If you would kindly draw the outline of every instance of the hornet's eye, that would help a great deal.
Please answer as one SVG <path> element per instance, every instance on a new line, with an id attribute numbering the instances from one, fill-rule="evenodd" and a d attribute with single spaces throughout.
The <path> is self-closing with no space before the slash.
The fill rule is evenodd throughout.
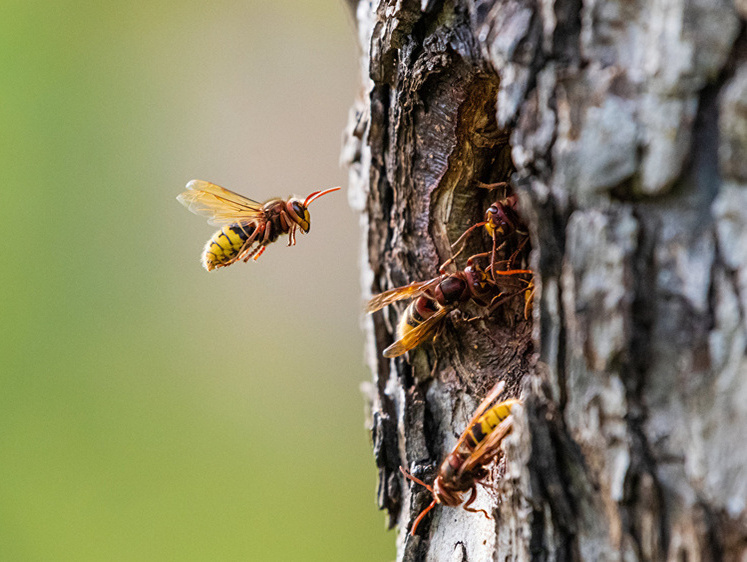
<path id="1" fill-rule="evenodd" d="M 305 212 L 304 214 L 305 209 L 301 203 L 294 200 L 291 204 L 293 210 L 299 218 L 303 219 L 305 214 Z"/>

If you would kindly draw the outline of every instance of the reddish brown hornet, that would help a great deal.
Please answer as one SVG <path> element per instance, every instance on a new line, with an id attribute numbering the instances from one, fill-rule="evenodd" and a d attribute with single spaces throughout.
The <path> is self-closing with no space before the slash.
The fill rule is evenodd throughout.
<path id="1" fill-rule="evenodd" d="M 495 267 L 495 259 L 498 248 L 496 240 L 509 236 L 514 233 L 525 234 L 524 226 L 517 212 L 518 197 L 514 194 L 496 201 L 486 210 L 484 220 L 475 224 L 469 228 L 452 245 L 453 249 L 477 228 L 483 227 L 492 239 L 493 244 L 489 271 Z M 491 189 L 502 186 L 508 186 L 504 183 L 496 184 L 480 184 L 478 186 Z"/>
<path id="2" fill-rule="evenodd" d="M 436 330 L 447 315 L 458 306 L 471 300 L 482 306 L 489 306 L 501 293 L 496 282 L 488 276 L 482 268 L 470 258 L 465 269 L 454 273 L 445 273 L 445 267 L 451 260 L 438 269 L 441 275 L 432 279 L 389 290 L 372 298 L 367 305 L 367 312 L 372 313 L 400 300 L 413 299 L 401 316 L 397 329 L 397 341 L 384 350 L 383 355 L 389 358 L 399 356 L 421 344 L 434 335 Z M 531 274 L 532 270 L 510 270 L 495 272 L 499 275 Z"/>
<path id="3" fill-rule="evenodd" d="M 203 265 L 208 271 L 230 265 L 242 259 L 245 263 L 251 258 L 258 259 L 268 245 L 276 240 L 282 235 L 288 234 L 289 240 L 288 245 L 295 245 L 296 228 L 307 234 L 310 229 L 310 215 L 307 208 L 310 203 L 321 196 L 342 189 L 337 187 L 311 193 L 303 202 L 295 197 L 287 200 L 276 198 L 264 203 L 260 203 L 206 181 L 192 180 L 186 186 L 187 190 L 176 198 L 193 213 L 209 217 L 209 225 L 224 225 L 206 244 L 202 258 Z"/>
<path id="4" fill-rule="evenodd" d="M 404 469 L 400 468 L 405 477 L 428 489 L 434 498 L 431 504 L 422 511 L 413 523 L 410 534 L 414 535 L 419 524 L 427 513 L 438 503 L 451 507 L 461 506 L 467 511 L 475 513 L 480 512 L 489 517 L 487 512 L 470 507 L 476 498 L 477 484 L 486 478 L 488 474 L 486 466 L 500 454 L 499 446 L 502 441 L 511 431 L 513 421 L 511 415 L 512 408 L 517 404 L 522 404 L 521 400 L 509 399 L 490 406 L 504 389 L 504 382 L 499 382 L 482 402 L 475 412 L 455 446 L 443 462 L 432 486 L 413 476 Z M 462 504 L 466 492 L 471 493 L 466 502 Z"/>

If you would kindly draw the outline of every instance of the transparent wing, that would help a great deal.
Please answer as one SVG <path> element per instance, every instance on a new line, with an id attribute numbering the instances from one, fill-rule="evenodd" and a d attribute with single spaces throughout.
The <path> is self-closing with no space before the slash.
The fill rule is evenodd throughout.
<path id="1" fill-rule="evenodd" d="M 394 343 L 383 351 L 383 356 L 389 358 L 397 357 L 418 346 L 432 336 L 439 324 L 448 313 L 455 308 L 451 307 L 441 307 L 437 312 L 422 323 L 408 332 L 399 340 Z"/>
<path id="2" fill-rule="evenodd" d="M 186 186 L 187 190 L 177 196 L 177 200 L 188 208 L 193 213 L 208 217 L 208 223 L 217 226 L 228 224 L 248 224 L 264 217 L 263 204 L 247 198 L 224 188 L 203 180 L 192 180 Z"/>
<path id="3" fill-rule="evenodd" d="M 488 410 L 491 405 L 501 393 L 505 386 L 505 381 L 498 381 L 477 408 L 457 442 L 455 446 L 453 447 L 452 452 L 456 451 L 461 444 L 467 437 L 473 426 L 482 415 Z"/>
<path id="4" fill-rule="evenodd" d="M 474 450 L 465 461 L 459 469 L 459 473 L 468 473 L 474 470 L 476 467 L 485 465 L 493 457 L 499 453 L 498 447 L 501 442 L 512 429 L 513 421 L 510 415 L 494 429 Z"/>
<path id="5" fill-rule="evenodd" d="M 419 296 L 429 288 L 441 281 L 441 276 L 430 280 L 412 283 L 406 286 L 393 289 L 386 291 L 375 296 L 369 301 L 366 307 L 366 312 L 371 313 L 381 309 L 388 305 L 401 300 L 413 298 Z"/>

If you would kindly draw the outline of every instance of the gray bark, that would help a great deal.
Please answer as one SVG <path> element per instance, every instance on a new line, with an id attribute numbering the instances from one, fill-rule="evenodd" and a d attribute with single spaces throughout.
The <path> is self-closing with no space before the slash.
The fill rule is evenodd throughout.
<path id="1" fill-rule="evenodd" d="M 571 0 L 385 0 L 353 2 L 361 47 L 362 94 L 352 111 L 343 158 L 349 166 L 353 205 L 360 210 L 364 237 L 364 296 L 431 277 L 451 254 L 450 243 L 479 218 L 492 200 L 476 183 L 509 180 L 520 197 L 522 215 L 530 228 L 536 292 L 532 319 L 524 319 L 522 302 L 510 303 L 488 318 L 468 323 L 460 316 L 480 313 L 469 307 L 450 316 L 436 342 L 421 345 L 405 359 L 385 360 L 380 353 L 392 340 L 401 305 L 366 318 L 367 354 L 374 378 L 369 389 L 374 454 L 379 473 L 377 501 L 398 531 L 398 560 L 744 560 L 747 556 L 747 169 L 747 4 L 742 0 L 575 1 Z M 427 491 L 402 479 L 399 465 L 430 482 L 482 396 L 498 379 L 507 381 L 510 395 L 526 396 L 513 433 L 503 444 L 505 458 L 476 504 L 491 511 L 493 519 L 440 505 L 424 520 L 415 537 L 406 535 L 412 521 L 431 499 Z M 490 247 L 484 236 L 474 236 L 475 249 Z"/>

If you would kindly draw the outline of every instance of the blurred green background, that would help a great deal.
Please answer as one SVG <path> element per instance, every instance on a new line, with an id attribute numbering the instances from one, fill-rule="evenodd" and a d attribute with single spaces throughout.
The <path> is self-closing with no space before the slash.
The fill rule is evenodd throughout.
<path id="1" fill-rule="evenodd" d="M 311 207 L 313 229 L 291 249 L 280 240 L 258 261 L 208 273 L 198 264 L 202 247 L 215 229 L 174 200 L 190 178 L 207 179 L 260 200 L 346 184 L 346 173 L 338 167 L 341 133 L 358 84 L 354 25 L 341 0 L 244 2 L 140 1 L 126 3 L 6 0 L 0 6 L 0 163 L 4 178 L 0 194 L 0 226 L 4 240 L 0 273 L 0 560 L 386 560 L 394 557 L 394 536 L 384 531 L 384 516 L 375 508 L 375 473 L 358 385 L 370 376 L 363 365 L 358 270 L 359 229 L 344 191 L 322 198 Z"/>

